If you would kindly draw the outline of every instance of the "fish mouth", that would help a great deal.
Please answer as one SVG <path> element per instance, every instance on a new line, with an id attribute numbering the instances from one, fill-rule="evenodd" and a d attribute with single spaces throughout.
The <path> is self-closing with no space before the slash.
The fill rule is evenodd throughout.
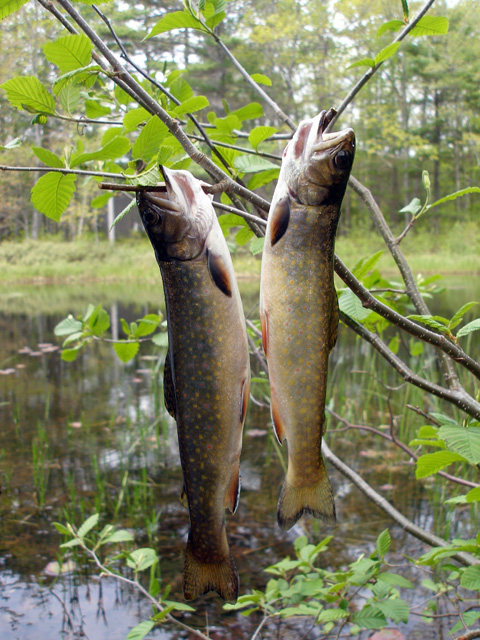
<path id="1" fill-rule="evenodd" d="M 180 213 L 181 209 L 180 205 L 173 201 L 169 199 L 168 193 L 165 186 L 165 194 L 162 190 L 161 196 L 157 195 L 158 192 L 150 192 L 146 191 L 141 193 L 140 197 L 150 203 L 161 209 L 174 212 Z"/>
<path id="2" fill-rule="evenodd" d="M 355 142 L 354 130 L 350 128 L 331 133 L 324 133 L 337 113 L 335 109 L 331 108 L 326 113 L 323 109 L 318 116 L 319 121 L 316 132 L 317 139 L 311 148 L 311 152 L 321 152 L 343 144 L 343 143 L 348 141 L 353 150 Z"/>

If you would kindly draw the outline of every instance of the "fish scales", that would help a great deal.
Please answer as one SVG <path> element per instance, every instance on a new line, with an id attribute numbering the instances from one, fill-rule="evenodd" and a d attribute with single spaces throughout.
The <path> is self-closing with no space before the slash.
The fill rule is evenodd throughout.
<path id="1" fill-rule="evenodd" d="M 335 343 L 338 323 L 338 305 L 333 276 L 334 244 L 341 203 L 353 157 L 354 142 L 353 131 L 322 135 L 333 114 L 329 111 L 302 123 L 285 151 L 281 172 L 270 210 L 262 265 L 261 288 L 261 314 L 263 341 L 269 368 L 272 417 L 276 434 L 281 444 L 286 438 L 288 447 L 288 467 L 278 506 L 278 520 L 281 528 L 290 528 L 303 513 L 310 513 L 329 522 L 335 521 L 333 494 L 321 453 L 329 354 Z M 347 167 L 335 167 L 334 159 L 340 152 L 352 155 L 341 159 L 347 161 Z"/>
<path id="2" fill-rule="evenodd" d="M 203 193 L 200 182 L 187 172 L 164 170 L 168 201 L 147 193 L 138 196 L 139 210 L 146 230 L 153 245 L 162 276 L 165 294 L 169 342 L 164 375 L 165 402 L 168 410 L 176 420 L 185 491 L 189 510 L 190 526 L 184 564 L 184 594 L 187 599 L 192 599 L 210 590 L 216 590 L 226 601 L 235 601 L 238 594 L 238 576 L 228 544 L 225 526 L 225 507 L 235 512 L 239 494 L 239 463 L 243 425 L 248 401 L 250 375 L 248 346 L 243 311 L 229 252 L 209 198 Z"/>

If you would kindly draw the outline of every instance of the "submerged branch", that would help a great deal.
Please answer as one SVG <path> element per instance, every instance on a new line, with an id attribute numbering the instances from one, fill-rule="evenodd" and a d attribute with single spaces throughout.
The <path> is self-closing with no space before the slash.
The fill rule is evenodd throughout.
<path id="1" fill-rule="evenodd" d="M 337 457 L 330 449 L 323 438 L 322 445 L 322 452 L 326 460 L 338 469 L 343 475 L 349 479 L 371 500 L 386 513 L 406 531 L 415 537 L 433 547 L 444 547 L 449 546 L 446 541 L 414 524 L 390 504 L 384 497 L 379 494 L 352 469 Z M 458 552 L 451 556 L 464 566 L 470 566 L 479 563 L 478 559 L 466 552 Z"/>

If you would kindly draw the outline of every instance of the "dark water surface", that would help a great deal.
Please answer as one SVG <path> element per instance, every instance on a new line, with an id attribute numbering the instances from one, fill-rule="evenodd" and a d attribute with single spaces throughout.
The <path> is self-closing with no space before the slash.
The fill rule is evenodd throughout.
<path id="1" fill-rule="evenodd" d="M 72 363 L 61 362 L 53 327 L 69 313 L 82 314 L 89 302 L 104 304 L 119 335 L 119 317 L 132 321 L 163 306 L 160 283 L 156 286 L 134 287 L 72 285 L 67 287 L 26 286 L 0 292 L 0 486 L 0 639 L 9 640 L 86 637 L 90 640 L 124 640 L 129 630 L 152 613 L 149 604 L 126 584 L 100 577 L 94 565 L 84 563 L 52 585 L 48 564 L 57 559 L 61 538 L 51 522 L 71 522 L 78 525 L 95 511 L 101 514 L 101 525 L 111 522 L 132 531 L 138 546 L 153 546 L 159 551 L 163 583 L 172 585 L 170 598 L 182 601 L 181 576 L 189 515 L 179 500 L 182 484 L 174 423 L 163 408 L 163 351 L 150 343 L 144 344 L 133 362 L 121 364 L 109 344 L 94 342 Z M 393 541 L 393 558 L 420 555 L 427 547 L 405 534 L 334 469 L 329 471 L 334 486 L 339 524 L 334 529 L 307 518 L 289 532 L 281 532 L 276 524 L 276 504 L 283 479 L 282 465 L 272 438 L 268 407 L 250 403 L 242 453 L 242 494 L 237 514 L 227 517 L 228 538 L 240 573 L 241 593 L 265 586 L 269 576 L 262 570 L 293 552 L 293 540 L 304 532 L 313 542 L 333 533 L 335 537 L 322 561 L 326 566 L 343 568 L 361 553 L 371 553 L 379 533 L 389 527 Z M 343 326 L 331 357 L 329 406 L 351 422 L 385 428 L 393 411 L 401 438 L 406 444 L 425 419 L 405 409 L 405 403 L 418 404 L 425 410 L 453 411 L 406 386 L 391 392 L 384 384 L 398 387 L 403 381 Z M 470 513 L 448 512 L 431 496 L 440 492 L 433 479 L 423 485 L 415 480 L 414 468 L 401 456 L 367 434 L 344 429 L 330 418 L 328 440 L 336 454 L 355 468 L 409 518 L 425 528 L 445 536 L 464 535 L 470 525 Z M 183 614 L 185 623 L 209 630 L 211 638 L 250 638 L 260 620 L 257 614 L 247 617 L 223 611 L 219 599 L 213 593 L 195 602 L 196 614 Z M 480 285 L 471 279 L 456 278 L 446 292 L 429 302 L 433 312 L 450 317 L 463 303 L 480 298 Z M 240 282 L 245 310 L 257 318 L 258 282 Z M 410 366 L 435 375 L 432 350 L 410 359 Z M 147 636 L 156 638 L 188 638 L 188 634 L 166 625 Z M 407 638 L 430 637 L 417 618 L 409 622 Z M 283 623 L 278 638 L 298 638 L 302 628 Z M 468 350 L 475 358 L 480 356 L 478 333 L 471 336 Z M 252 393 L 259 402 L 269 387 L 255 383 Z M 263 631 L 262 638 L 278 637 L 274 624 Z M 432 637 L 446 637 L 446 630 L 437 626 Z M 419 593 L 401 595 L 406 598 L 425 597 Z M 305 638 L 319 637 L 314 629 Z"/>

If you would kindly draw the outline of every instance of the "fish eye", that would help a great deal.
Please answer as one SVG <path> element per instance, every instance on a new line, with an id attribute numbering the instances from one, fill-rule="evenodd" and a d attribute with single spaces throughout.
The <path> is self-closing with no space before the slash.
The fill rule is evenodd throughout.
<path id="1" fill-rule="evenodd" d="M 161 221 L 161 217 L 159 213 L 154 210 L 150 208 L 149 208 L 144 212 L 143 216 L 144 222 L 148 225 L 154 225 Z"/>
<path id="2" fill-rule="evenodd" d="M 334 163 L 337 168 L 342 169 L 347 169 L 351 165 L 352 161 L 352 153 L 347 150 L 340 150 L 334 158 Z"/>

